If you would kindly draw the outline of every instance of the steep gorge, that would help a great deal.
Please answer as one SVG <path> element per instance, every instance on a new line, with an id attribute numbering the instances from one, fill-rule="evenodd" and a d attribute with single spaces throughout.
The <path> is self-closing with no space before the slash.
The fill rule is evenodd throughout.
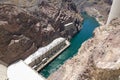
<path id="1" fill-rule="evenodd" d="M 75 1 L 67 0 L 49 0 L 44 0 L 40 0 L 40 3 L 37 7 L 36 5 L 31 7 L 27 7 L 20 4 L 20 6 L 16 6 L 16 2 L 18 2 L 18 0 L 8 0 L 11 1 L 17 1 L 13 4 L 0 4 L 0 59 L 8 64 L 10 64 L 20 59 L 23 59 L 34 52 L 40 47 L 44 46 L 51 42 L 54 39 L 60 36 L 67 37 L 65 38 L 70 38 L 75 34 L 78 32 L 77 27 L 70 27 L 69 30 L 65 30 L 65 29 L 64 25 L 77 19 L 82 23 L 82 19 L 79 13 L 79 12 L 83 11 L 87 11 L 88 14 L 97 18 L 105 23 L 110 9 L 111 1 L 112 0 L 73 0 Z M 58 70 L 49 77 L 48 80 L 119 80 L 120 70 L 120 59 L 119 61 L 120 55 L 120 36 L 119 38 L 120 32 L 120 19 L 116 19 L 112 21 L 110 25 L 106 26 L 102 26 L 96 29 L 94 33 L 94 37 L 85 42 L 80 49 L 78 53 L 79 54 L 73 57 L 73 58 L 69 60 Z M 8 1 L 6 0 L 1 0 L 1 3 L 5 1 Z M 84 5 L 86 7 L 81 7 Z M 75 32 L 76 33 L 71 33 L 71 32 Z"/>
<path id="2" fill-rule="evenodd" d="M 110 25 L 107 26 L 105 25 L 98 28 L 94 31 L 94 37 L 83 43 L 82 47 L 79 49 L 78 54 L 71 59 L 66 62 L 63 66 L 49 77 L 48 80 L 119 80 L 120 72 L 120 38 L 120 19 L 116 19 L 112 21 Z"/>

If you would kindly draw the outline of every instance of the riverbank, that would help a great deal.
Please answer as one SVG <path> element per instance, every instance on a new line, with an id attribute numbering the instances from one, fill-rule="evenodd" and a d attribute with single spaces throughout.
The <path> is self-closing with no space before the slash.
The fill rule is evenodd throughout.
<path id="1" fill-rule="evenodd" d="M 120 36 L 119 38 L 120 32 L 120 19 L 116 19 L 118 20 L 113 20 L 110 25 L 106 26 L 107 25 L 101 26 L 95 29 L 94 33 L 94 37 L 84 42 L 78 52 L 78 54 L 71 59 L 69 60 L 54 73 L 47 79 L 50 80 L 119 80 L 120 72 Z"/>
<path id="2" fill-rule="evenodd" d="M 106 24 L 107 19 L 104 19 L 102 13 L 101 15 L 100 11 L 96 10 L 98 9 L 94 7 L 88 7 L 86 8 L 85 9 L 85 10 L 90 16 L 95 17 L 97 21 L 98 21 L 101 26 Z M 107 17 L 106 16 L 106 18 L 107 18 Z"/>
<path id="3" fill-rule="evenodd" d="M 79 12 L 83 12 L 84 11 L 88 13 L 89 15 L 94 17 L 97 18 L 101 25 L 103 25 L 103 23 L 106 24 L 106 23 L 110 9 L 112 2 L 112 0 L 98 0 L 100 1 L 96 0 L 74 0 L 75 5 L 76 4 L 79 11 Z"/>
<path id="4" fill-rule="evenodd" d="M 85 13 L 82 13 L 83 17 L 84 17 L 84 21 L 83 22 L 81 31 L 74 36 L 71 40 L 70 42 L 71 44 L 69 48 L 68 48 L 63 52 L 53 61 L 40 71 L 40 74 L 47 78 L 48 76 L 54 72 L 59 68 L 61 67 L 59 66 L 62 66 L 66 61 L 67 60 L 71 58 L 77 54 L 78 50 L 83 42 L 92 37 L 93 36 L 93 32 L 95 28 L 99 26 L 99 24 L 96 20 L 96 19 L 92 17 Z"/>

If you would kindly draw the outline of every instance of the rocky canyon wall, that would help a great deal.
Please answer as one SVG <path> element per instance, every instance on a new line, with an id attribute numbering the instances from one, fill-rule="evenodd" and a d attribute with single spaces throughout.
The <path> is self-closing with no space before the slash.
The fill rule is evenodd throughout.
<path id="1" fill-rule="evenodd" d="M 24 59 L 25 58 L 29 55 L 36 51 L 38 48 L 46 45 L 56 38 L 61 36 L 69 39 L 73 36 L 78 32 L 78 28 L 77 26 L 71 27 L 66 28 L 64 25 L 68 23 L 73 22 L 76 20 L 80 23 L 80 27 L 81 26 L 82 20 L 80 13 L 80 12 L 85 11 L 90 15 L 96 17 L 100 20 L 105 22 L 110 8 L 111 0 L 65 0 L 0 0 L 0 46 L 0 60 L 1 60 L 9 64 L 14 62 L 20 59 Z"/>
<path id="2" fill-rule="evenodd" d="M 80 25 L 82 21 L 81 15 L 77 12 L 77 8 L 76 7 L 72 1 L 52 0 L 48 2 L 49 1 L 41 1 L 39 5 L 35 5 L 30 7 L 16 6 L 16 2 L 15 4 L 12 4 L 9 2 L 2 0 L 0 5 L 0 59 L 8 64 L 10 64 L 20 59 L 24 59 L 31 54 L 37 50 L 38 48 L 46 45 L 56 38 L 61 37 L 70 38 L 78 32 L 78 26 L 75 26 L 69 27 L 66 29 L 64 25 L 68 23 L 73 22 L 73 24 L 76 19 Z M 15 0 L 13 1 L 17 1 L 19 0 Z M 10 1 L 12 0 L 8 0 Z M 33 2 L 34 4 L 34 1 Z"/>
<path id="3" fill-rule="evenodd" d="M 112 21 L 110 25 L 106 26 L 102 26 L 97 28 L 94 32 L 94 37 L 83 43 L 82 47 L 79 49 L 78 54 L 71 59 L 67 61 L 64 65 L 49 77 L 48 80 L 119 80 L 120 78 L 120 35 L 120 19 L 116 19 Z"/>

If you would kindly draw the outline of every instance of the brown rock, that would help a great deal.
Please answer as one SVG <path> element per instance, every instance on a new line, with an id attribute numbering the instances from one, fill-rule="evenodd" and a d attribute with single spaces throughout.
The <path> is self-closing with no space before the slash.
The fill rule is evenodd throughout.
<path id="1" fill-rule="evenodd" d="M 48 80 L 119 80 L 120 72 L 120 35 L 120 20 L 118 19 L 111 21 L 111 25 L 107 26 L 102 26 L 98 28 L 94 31 L 95 34 L 93 38 L 88 40 L 89 41 L 84 42 L 77 55 L 73 57 L 73 58 L 69 60 L 59 69 L 48 78 Z M 62 71 L 64 72 L 61 72 Z M 60 76 L 57 76 L 58 75 Z"/>
<path id="2" fill-rule="evenodd" d="M 58 2 L 62 2 L 60 1 L 51 1 L 50 3 L 46 1 L 44 1 L 37 7 L 37 11 L 35 8 L 34 10 L 28 7 L 25 7 L 24 9 L 20 6 L 18 7 L 12 4 L 0 4 L 0 60 L 1 60 L 9 64 L 10 64 L 20 59 L 24 59 L 31 54 L 40 47 L 44 46 L 51 42 L 53 40 L 58 37 L 65 37 L 67 38 L 72 36 L 76 33 L 72 33 L 68 34 L 66 32 L 68 32 L 64 29 L 64 25 L 67 23 L 72 22 L 78 17 L 79 17 L 78 20 L 82 21 L 82 19 L 80 15 L 75 11 L 71 9 L 66 9 L 71 5 L 68 5 L 73 3 L 71 2 L 67 2 L 64 4 L 65 6 L 61 8 L 59 5 L 63 4 Z M 72 28 L 73 32 L 77 32 L 77 27 L 72 26 L 74 27 L 69 29 L 70 32 Z M 64 31 L 64 33 L 61 34 L 62 31 Z M 33 8 L 34 8 L 34 6 L 30 6 Z M 54 4 L 57 2 L 57 5 Z M 34 48 L 33 46 L 34 43 Z M 36 4 L 35 6 L 37 6 Z"/>

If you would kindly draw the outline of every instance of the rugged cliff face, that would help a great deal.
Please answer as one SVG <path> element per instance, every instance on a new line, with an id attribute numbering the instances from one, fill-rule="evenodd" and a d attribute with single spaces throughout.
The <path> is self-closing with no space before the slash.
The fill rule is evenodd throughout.
<path id="1" fill-rule="evenodd" d="M 53 2 L 51 3 L 54 4 L 55 7 L 60 9 L 61 5 L 61 2 L 63 7 L 64 2 L 67 2 L 68 6 L 69 4 L 69 9 L 71 8 L 72 10 L 76 10 L 75 6 L 76 7 L 77 5 L 77 11 L 80 12 L 85 11 L 90 15 L 97 18 L 100 22 L 105 23 L 106 23 L 110 9 L 111 3 L 112 5 L 112 0 L 1 0 L 0 2 L 14 3 L 16 5 L 20 7 L 27 8 L 27 10 L 31 10 L 29 11 L 33 10 L 32 11 L 36 9 L 37 10 L 39 10 L 37 6 L 37 5 L 41 4 L 42 1 L 49 3 Z M 70 3 L 73 2 L 75 3 Z M 67 6 L 66 8 L 68 8 Z"/>
<path id="2" fill-rule="evenodd" d="M 29 7 L 17 6 L 12 4 L 8 4 L 8 2 L 7 2 L 4 4 L 0 4 L 0 60 L 1 60 L 9 64 L 17 60 L 26 58 L 27 56 L 31 54 L 38 49 L 38 48 L 48 44 L 49 43 L 56 38 L 61 36 L 66 38 L 70 38 L 74 35 L 79 31 L 79 26 L 74 26 L 77 24 L 77 25 L 81 23 L 79 22 L 82 22 L 82 18 L 81 18 L 80 14 L 77 13 L 77 8 L 75 7 L 71 7 L 72 4 L 75 4 L 71 1 L 65 1 L 65 3 L 64 0 L 62 1 L 53 1 L 55 2 L 41 1 L 42 2 L 38 5 L 34 5 L 36 6 Z M 73 25 L 65 27 L 64 25 L 71 22 L 73 22 Z M 75 23 L 76 19 L 77 21 L 77 23 Z M 14 0 L 16 1 L 18 0 Z M 63 3 L 64 1 L 64 5 Z M 37 6 L 37 9 L 36 7 Z"/>
<path id="3" fill-rule="evenodd" d="M 82 47 L 79 50 L 78 54 L 71 59 L 66 62 L 63 66 L 49 77 L 48 80 L 119 80 L 120 74 L 120 35 L 120 19 L 115 19 L 117 20 L 113 20 L 110 25 L 106 26 L 102 26 L 98 28 L 94 31 L 94 37 L 83 43 Z"/>
<path id="4" fill-rule="evenodd" d="M 100 21 L 106 21 L 108 13 L 110 8 L 111 0 L 0 0 L 0 3 L 2 3 L 0 6 L 0 32 L 0 59 L 4 61 L 9 64 L 19 59 L 23 59 L 34 52 L 35 51 L 40 47 L 46 45 L 54 39 L 60 36 L 68 38 L 71 38 L 78 30 L 79 32 L 79 26 L 72 25 L 72 26 L 65 27 L 64 25 L 71 22 L 77 21 L 78 23 L 83 21 L 82 20 L 82 19 L 79 13 L 79 12 L 83 11 L 87 11 L 88 13 L 89 14 L 98 18 L 102 20 Z"/>
<path id="5" fill-rule="evenodd" d="M 82 12 L 80 11 L 85 11 L 90 15 L 97 18 L 97 20 L 101 22 L 101 24 L 105 24 L 107 20 L 110 9 L 110 7 L 112 3 L 112 1 L 110 0 L 74 0 L 74 2 L 75 2 L 77 6 L 79 11 Z"/>

